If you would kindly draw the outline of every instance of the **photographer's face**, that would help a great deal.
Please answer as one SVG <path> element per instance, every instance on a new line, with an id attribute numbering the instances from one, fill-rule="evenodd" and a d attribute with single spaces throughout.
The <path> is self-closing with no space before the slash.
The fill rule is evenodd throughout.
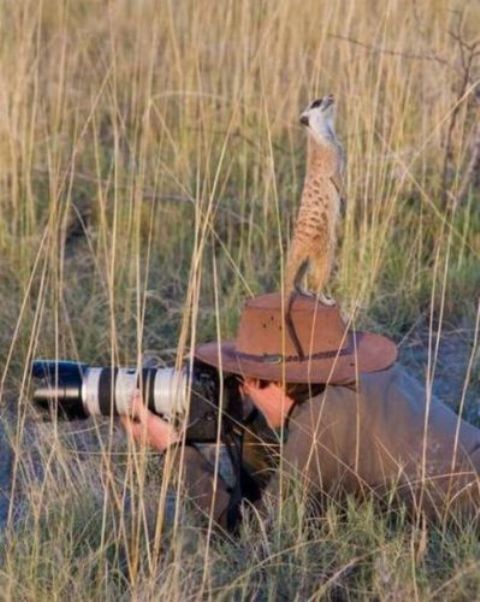
<path id="1" fill-rule="evenodd" d="M 251 378 L 245 378 L 243 384 L 240 388 L 241 393 L 244 398 L 248 397 L 254 406 L 262 412 L 270 426 L 275 429 L 281 427 L 294 404 L 294 400 L 287 396 L 284 389 L 279 383 Z"/>

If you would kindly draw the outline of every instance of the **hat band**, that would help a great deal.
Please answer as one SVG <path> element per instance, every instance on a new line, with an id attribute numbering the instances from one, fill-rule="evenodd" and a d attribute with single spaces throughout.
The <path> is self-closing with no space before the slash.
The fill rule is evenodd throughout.
<path id="1" fill-rule="evenodd" d="M 247 361 L 254 361 L 266 364 L 275 364 L 295 362 L 301 363 L 308 362 L 315 360 L 330 359 L 342 356 L 353 354 L 353 348 L 350 343 L 347 347 L 334 351 L 325 351 L 316 353 L 302 357 L 293 355 L 287 356 L 280 354 L 266 354 L 258 355 L 241 352 L 233 352 L 237 359 L 243 359 Z"/>

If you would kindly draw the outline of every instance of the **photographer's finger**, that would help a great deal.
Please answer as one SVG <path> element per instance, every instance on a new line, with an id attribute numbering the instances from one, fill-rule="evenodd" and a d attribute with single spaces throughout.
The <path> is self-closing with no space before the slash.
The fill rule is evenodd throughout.
<path id="1" fill-rule="evenodd" d="M 125 416 L 121 416 L 120 419 L 128 435 L 133 439 L 137 441 L 141 441 L 145 436 L 145 430 L 144 426 L 140 423 L 133 420 L 129 417 Z"/>
<path id="2" fill-rule="evenodd" d="M 142 395 L 140 391 L 136 390 L 133 396 L 131 405 L 130 409 L 130 413 L 131 417 L 136 418 L 139 422 L 144 423 L 146 422 L 149 413 L 148 409 L 143 402 Z"/>

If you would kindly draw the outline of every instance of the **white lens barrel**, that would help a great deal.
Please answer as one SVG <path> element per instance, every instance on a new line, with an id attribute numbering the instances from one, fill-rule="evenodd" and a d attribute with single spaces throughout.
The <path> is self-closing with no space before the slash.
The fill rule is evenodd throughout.
<path id="1" fill-rule="evenodd" d="M 119 368 L 116 375 L 115 384 L 115 404 L 116 410 L 119 415 L 125 415 L 130 413 L 134 393 L 139 387 L 137 370 L 133 368 Z"/>
<path id="2" fill-rule="evenodd" d="M 84 410 L 89 415 L 99 415 L 111 413 L 106 409 L 110 407 L 109 402 L 102 407 L 101 399 L 100 386 L 101 377 L 107 374 L 114 378 L 113 386 L 111 378 L 109 380 L 109 391 L 103 392 L 104 398 L 106 393 L 109 400 L 113 389 L 116 413 L 121 415 L 130 414 L 130 410 L 132 403 L 133 395 L 138 386 L 138 379 L 137 370 L 132 368 L 121 368 L 113 370 L 108 368 L 94 367 L 89 367 L 84 374 L 82 385 L 82 397 Z"/>
<path id="3" fill-rule="evenodd" d="M 103 368 L 89 367 L 84 374 L 82 384 L 82 398 L 84 410 L 87 415 L 101 415 L 99 400 L 99 386 L 100 378 Z"/>
<path id="4" fill-rule="evenodd" d="M 140 386 L 138 370 L 131 368 L 121 368 L 115 369 L 96 367 L 89 367 L 84 374 L 82 384 L 82 399 L 84 409 L 87 415 L 107 415 L 111 413 L 110 402 L 112 391 L 116 413 L 120 415 L 129 415 L 134 393 Z M 177 370 L 170 368 L 163 368 L 155 370 L 153 386 L 153 400 L 147 398 L 152 395 L 152 390 L 144 392 L 144 402 L 167 420 L 171 420 L 174 416 L 184 414 L 187 407 L 188 393 L 188 379 L 185 369 Z"/>
<path id="5" fill-rule="evenodd" d="M 156 413 L 169 420 L 176 415 L 184 414 L 187 408 L 188 392 L 188 381 L 185 369 L 178 370 L 171 368 L 163 368 L 156 371 L 154 383 L 154 404 Z"/>

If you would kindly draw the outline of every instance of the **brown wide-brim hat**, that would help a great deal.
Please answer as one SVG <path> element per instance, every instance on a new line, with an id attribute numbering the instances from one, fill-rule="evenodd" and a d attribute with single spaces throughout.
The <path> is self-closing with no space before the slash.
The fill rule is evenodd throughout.
<path id="1" fill-rule="evenodd" d="M 325 306 L 312 297 L 297 295 L 290 299 L 273 292 L 250 299 L 244 305 L 235 341 L 213 342 L 198 346 L 194 353 L 196 358 L 225 372 L 266 380 L 293 383 L 333 383 L 338 384 L 352 382 L 362 373 L 374 372 L 391 366 L 397 358 L 397 349 L 395 344 L 385 337 L 377 334 L 349 330 L 343 320 L 338 306 Z"/>

